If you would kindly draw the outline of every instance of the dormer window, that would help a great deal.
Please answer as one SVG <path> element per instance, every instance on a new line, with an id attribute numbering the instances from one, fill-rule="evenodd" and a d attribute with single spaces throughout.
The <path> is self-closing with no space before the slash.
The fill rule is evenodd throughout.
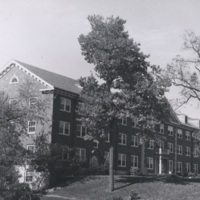
<path id="1" fill-rule="evenodd" d="M 10 80 L 9 84 L 15 84 L 19 83 L 19 79 L 18 78 L 16 75 L 13 75 Z"/>

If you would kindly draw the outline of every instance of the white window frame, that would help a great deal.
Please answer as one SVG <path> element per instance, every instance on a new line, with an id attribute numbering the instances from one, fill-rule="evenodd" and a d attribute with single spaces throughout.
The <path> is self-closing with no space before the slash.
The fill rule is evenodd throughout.
<path id="1" fill-rule="evenodd" d="M 169 166 L 169 171 L 173 172 L 173 168 L 174 168 L 173 164 L 173 160 L 169 160 L 168 164 Z"/>
<path id="2" fill-rule="evenodd" d="M 157 131 L 161 134 L 164 134 L 164 124 L 160 124 L 159 126 L 159 130 Z"/>
<path id="3" fill-rule="evenodd" d="M 177 145 L 177 155 L 182 155 L 183 154 L 183 150 L 182 145 Z"/>
<path id="4" fill-rule="evenodd" d="M 148 145 L 147 149 L 151 149 L 152 151 L 154 148 L 154 140 L 150 140 L 148 141 Z"/>
<path id="5" fill-rule="evenodd" d="M 188 131 L 186 131 L 185 134 L 186 140 L 190 141 L 191 139 L 191 133 Z"/>
<path id="6" fill-rule="evenodd" d="M 119 133 L 119 144 L 122 145 L 126 145 L 127 143 L 127 135 L 123 133 Z"/>
<path id="7" fill-rule="evenodd" d="M 190 147 L 186 147 L 186 156 L 190 156 L 191 154 L 191 148 Z"/>
<path id="8" fill-rule="evenodd" d="M 134 119 L 131 119 L 131 126 L 135 128 L 138 127 L 138 121 L 135 117 Z"/>
<path id="9" fill-rule="evenodd" d="M 28 134 L 35 134 L 36 132 L 36 121 L 34 120 L 30 121 L 28 121 Z M 31 122 L 32 124 L 34 121 L 34 125 L 30 126 Z M 30 131 L 30 129 L 34 129 L 34 131 Z"/>
<path id="10" fill-rule="evenodd" d="M 70 123 L 69 122 L 59 121 L 59 134 L 62 135 L 69 136 L 70 134 Z M 68 130 L 68 133 L 65 133 L 65 130 Z M 61 129 L 62 127 L 62 132 L 60 131 Z"/>
<path id="11" fill-rule="evenodd" d="M 160 147 L 163 151 L 164 147 L 164 141 L 160 140 L 158 142 L 159 149 Z"/>
<path id="12" fill-rule="evenodd" d="M 182 173 L 182 162 L 177 162 L 177 171 L 178 173 Z"/>
<path id="13" fill-rule="evenodd" d="M 131 135 L 131 146 L 134 147 L 138 147 L 139 145 L 139 140 L 138 136 Z"/>
<path id="14" fill-rule="evenodd" d="M 182 139 L 183 137 L 183 133 L 182 129 L 178 129 L 177 132 L 177 138 Z"/>
<path id="15" fill-rule="evenodd" d="M 66 112 L 71 112 L 71 99 L 66 98 L 62 97 L 60 97 L 60 110 Z M 66 109 L 67 105 L 69 108 L 70 109 Z M 63 108 L 61 108 L 61 105 L 63 105 Z"/>
<path id="16" fill-rule="evenodd" d="M 191 172 L 191 167 L 190 163 L 185 163 L 186 169 L 187 174 L 188 173 Z"/>
<path id="17" fill-rule="evenodd" d="M 9 84 L 18 84 L 19 82 L 19 78 L 14 74 L 10 79 Z M 18 80 L 15 82 L 13 82 L 13 78 L 14 79 Z"/>
<path id="18" fill-rule="evenodd" d="M 35 153 L 35 145 L 33 144 L 28 144 L 27 147 L 27 151 L 29 151 L 31 153 Z M 30 150 L 29 147 L 33 147 L 33 150 Z"/>
<path id="19" fill-rule="evenodd" d="M 131 167 L 138 168 L 139 164 L 139 161 L 138 156 L 134 155 L 131 155 Z"/>
<path id="20" fill-rule="evenodd" d="M 110 143 L 110 133 L 107 133 L 105 141 L 106 143 Z"/>
<path id="21" fill-rule="evenodd" d="M 62 153 L 61 157 L 62 155 L 62 160 L 67 161 L 65 160 L 69 160 L 69 146 L 64 146 L 63 144 L 62 149 Z M 65 156 L 66 155 L 68 156 Z M 68 158 L 65 158 L 66 157 Z"/>
<path id="22" fill-rule="evenodd" d="M 84 148 L 76 148 L 76 156 L 78 156 L 78 160 L 81 162 L 85 162 L 86 160 L 86 149 Z"/>
<path id="23" fill-rule="evenodd" d="M 174 131 L 173 126 L 168 126 L 168 134 L 169 136 L 173 136 L 174 135 Z"/>
<path id="24" fill-rule="evenodd" d="M 148 169 L 152 170 L 154 167 L 154 161 L 152 157 L 147 157 L 147 169 Z"/>
<path id="25" fill-rule="evenodd" d="M 119 124 L 122 125 L 126 126 L 127 124 L 127 117 L 123 117 L 119 119 L 119 121 L 120 119 Z"/>
<path id="26" fill-rule="evenodd" d="M 173 143 L 168 142 L 168 145 L 169 153 L 173 153 Z"/>
<path id="27" fill-rule="evenodd" d="M 26 169 L 25 173 L 25 177 L 24 178 L 26 183 L 32 183 L 34 178 L 34 173 L 35 175 L 34 170 L 30 169 Z M 28 178 L 26 177 L 32 177 L 30 181 L 26 179 Z"/>
<path id="28" fill-rule="evenodd" d="M 121 167 L 126 167 L 126 154 L 118 154 L 118 166 Z"/>
<path id="29" fill-rule="evenodd" d="M 93 142 L 93 148 L 98 148 L 99 146 L 99 141 L 95 140 Z"/>
<path id="30" fill-rule="evenodd" d="M 87 134 L 87 130 L 86 127 L 83 126 L 79 124 L 77 124 L 77 137 L 82 138 Z M 79 131 L 80 129 L 80 133 Z M 79 133 L 79 134 L 78 135 L 78 133 Z"/>
<path id="31" fill-rule="evenodd" d="M 193 167 L 194 173 L 198 174 L 198 164 L 193 164 Z"/>

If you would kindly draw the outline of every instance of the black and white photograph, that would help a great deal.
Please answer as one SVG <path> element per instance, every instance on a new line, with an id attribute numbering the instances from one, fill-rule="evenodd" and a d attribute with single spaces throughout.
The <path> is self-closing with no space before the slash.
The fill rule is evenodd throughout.
<path id="1" fill-rule="evenodd" d="M 40 0 L 0 0 L 0 200 L 200 200 L 200 27 L 199 23 L 200 15 L 200 1 L 195 0 Z"/>

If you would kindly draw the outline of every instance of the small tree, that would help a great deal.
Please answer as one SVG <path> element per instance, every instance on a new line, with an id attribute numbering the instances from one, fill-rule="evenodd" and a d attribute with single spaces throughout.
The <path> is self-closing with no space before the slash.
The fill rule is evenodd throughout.
<path id="1" fill-rule="evenodd" d="M 37 95 L 35 94 L 41 92 L 34 85 L 30 80 L 26 80 L 25 84 L 20 86 L 18 91 L 18 95 L 15 100 L 11 99 L 10 101 L 8 94 L 0 91 L 0 155 L 1 153 L 0 160 L 0 184 L 1 196 L 2 194 L 6 200 L 11 195 L 14 200 L 15 192 L 19 198 L 19 194 L 17 194 L 17 189 L 21 190 L 26 191 L 30 194 L 30 191 L 26 190 L 27 186 L 21 187 L 18 180 L 19 176 L 16 166 L 22 166 L 30 163 L 33 156 L 27 152 L 26 148 L 23 143 L 26 138 L 30 137 L 27 133 L 28 120 L 34 120 L 41 124 L 47 122 L 47 116 L 46 112 L 48 108 L 49 104 L 48 97 L 36 101 L 32 109 L 29 104 L 29 100 Z"/>
<path id="2" fill-rule="evenodd" d="M 164 96 L 168 82 L 164 81 L 160 73 L 161 71 L 159 67 L 151 65 L 146 61 L 147 56 L 140 51 L 139 45 L 129 38 L 129 34 L 124 29 L 124 25 L 126 21 L 120 18 L 109 17 L 105 19 L 103 17 L 96 15 L 88 17 L 92 30 L 86 35 L 80 35 L 79 40 L 83 56 L 87 62 L 93 64 L 94 66 L 95 75 L 92 74 L 91 76 L 80 79 L 80 86 L 82 87 L 80 108 L 81 122 L 88 128 L 88 138 L 97 139 L 97 140 L 101 137 L 105 137 L 106 134 L 110 133 L 110 147 L 109 154 L 110 158 L 109 165 L 109 173 L 110 175 L 109 188 L 111 192 L 114 188 L 113 163 L 114 141 L 117 135 L 117 130 L 118 120 L 127 117 L 137 121 L 138 125 L 142 130 L 143 135 L 154 126 L 156 121 L 157 123 L 169 114 L 168 104 Z"/>

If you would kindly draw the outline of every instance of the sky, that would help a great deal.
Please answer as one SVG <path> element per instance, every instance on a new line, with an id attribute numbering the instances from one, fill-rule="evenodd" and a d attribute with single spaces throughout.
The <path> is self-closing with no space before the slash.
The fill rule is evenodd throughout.
<path id="1" fill-rule="evenodd" d="M 93 66 L 87 63 L 81 53 L 78 37 L 82 34 L 86 34 L 91 30 L 90 25 L 87 19 L 87 15 L 99 14 L 104 17 L 108 17 L 112 15 L 116 17 L 118 16 L 126 20 L 125 28 L 129 33 L 130 37 L 141 44 L 141 50 L 146 54 L 150 54 L 149 61 L 153 64 L 160 65 L 164 70 L 169 62 L 171 62 L 174 57 L 182 53 L 183 35 L 185 30 L 191 30 L 200 36 L 200 28 L 199 24 L 200 14 L 199 10 L 200 4 L 200 0 L 104 0 L 11 0 L 0 0 L 0 68 L 13 59 L 23 62 L 69 77 L 76 79 L 89 75 L 93 68 Z M 200 118 L 197 105 L 190 104 L 182 108 L 181 112 L 196 118 Z M 177 97 L 177 90 L 171 90 L 167 96 L 169 99 Z"/>

